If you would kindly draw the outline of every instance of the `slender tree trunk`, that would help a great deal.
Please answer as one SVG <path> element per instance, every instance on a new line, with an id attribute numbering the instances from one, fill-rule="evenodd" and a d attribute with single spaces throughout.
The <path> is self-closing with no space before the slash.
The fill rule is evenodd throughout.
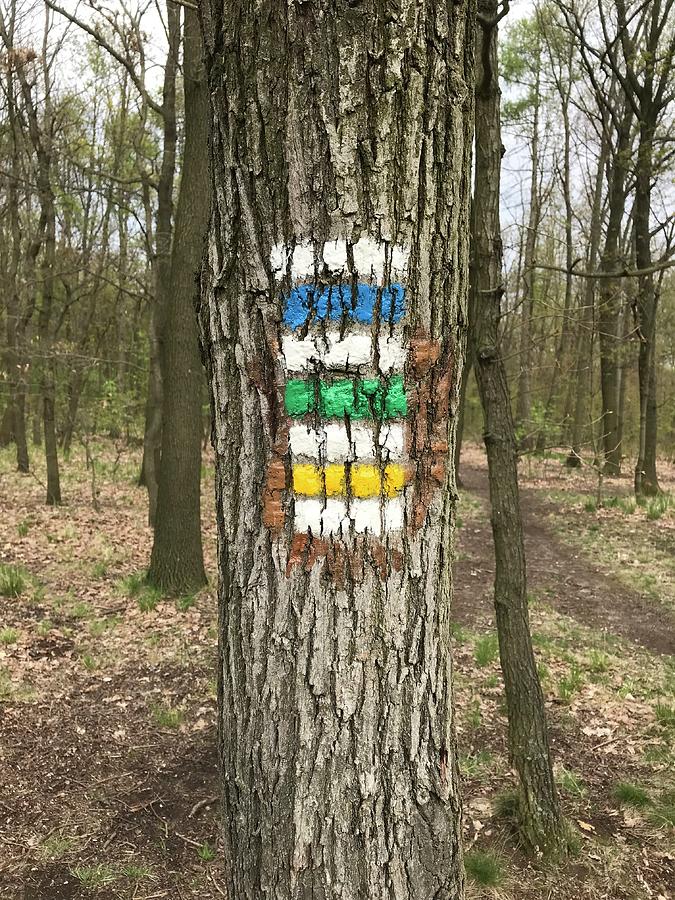
<path id="1" fill-rule="evenodd" d="M 68 401 L 65 424 L 63 429 L 62 440 L 62 447 L 63 451 L 66 456 L 70 453 L 77 417 L 80 399 L 83 391 L 85 382 L 84 373 L 78 369 L 68 381 L 67 389 Z"/>
<path id="2" fill-rule="evenodd" d="M 577 360 L 576 396 L 571 441 L 571 449 L 566 462 L 569 467 L 578 467 L 581 463 L 581 455 L 586 439 L 591 436 L 589 415 L 591 400 L 596 283 L 594 279 L 586 279 L 584 284 L 583 301 Z M 602 191 L 604 180 L 604 173 L 608 155 L 607 139 L 603 136 L 597 166 L 592 204 L 587 265 L 589 271 L 594 272 L 597 268 L 600 245 L 602 224 Z"/>
<path id="3" fill-rule="evenodd" d="M 234 900 L 329 898 L 344 900 L 461 900 L 463 892 L 457 752 L 453 724 L 449 620 L 451 592 L 450 569 L 455 490 L 452 461 L 467 284 L 470 160 L 473 125 L 473 4 L 404 0 L 398 6 L 273 3 L 235 8 L 223 0 L 202 3 L 211 103 L 212 210 L 200 316 L 212 398 L 220 568 L 220 743 L 225 805 L 225 866 L 228 894 Z"/>
<path id="4" fill-rule="evenodd" d="M 56 400 L 56 362 L 51 339 L 51 319 L 54 296 L 54 281 L 56 257 L 56 222 L 53 193 L 47 177 L 43 189 L 43 196 L 40 202 L 44 204 L 47 221 L 42 270 L 42 302 L 39 317 L 40 350 L 42 355 L 41 370 L 41 388 L 42 394 L 44 442 L 47 477 L 47 487 L 46 502 L 49 506 L 61 504 L 60 475 L 59 468 L 55 410 Z"/>
<path id="5" fill-rule="evenodd" d="M 563 82 L 562 74 L 556 79 L 560 101 L 560 108 L 563 124 L 563 151 L 562 190 L 565 208 L 565 289 L 562 319 L 559 339 L 556 347 L 551 379 L 544 415 L 545 422 L 550 421 L 553 416 L 562 411 L 560 438 L 562 442 L 569 438 L 573 379 L 570 372 L 571 353 L 573 336 L 572 319 L 573 293 L 573 276 L 571 271 L 574 259 L 574 250 L 572 226 L 573 210 L 571 191 L 571 129 L 569 111 L 572 80 L 573 54 L 573 46 L 571 42 L 568 49 L 567 70 L 567 81 Z M 541 431 L 537 438 L 537 449 L 542 451 L 545 447 L 547 438 L 546 431 Z M 561 391 L 561 381 L 566 392 L 562 410 L 556 409 Z"/>
<path id="6" fill-rule="evenodd" d="M 560 811 L 550 755 L 544 702 L 530 636 L 522 517 L 519 502 L 516 441 L 506 371 L 501 353 L 499 329 L 501 300 L 504 291 L 502 277 L 502 244 L 499 214 L 499 195 L 501 162 L 500 95 L 497 70 L 497 26 L 482 24 L 477 34 L 476 149 L 472 231 L 473 243 L 472 291 L 473 296 L 476 374 L 483 409 L 496 563 L 494 600 L 508 716 L 510 754 L 520 780 L 522 803 L 520 826 L 524 837 L 531 849 L 556 853 L 566 848 L 566 831 Z M 481 23 L 494 23 L 498 9 L 498 0 L 480 0 Z"/>
<path id="7" fill-rule="evenodd" d="M 184 37 L 185 139 L 181 180 L 174 231 L 170 287 L 165 312 L 163 351 L 163 377 L 162 444 L 154 541 L 148 577 L 150 581 L 170 593 L 184 593 L 206 584 L 202 549 L 200 503 L 201 471 L 201 413 L 204 378 L 199 349 L 198 327 L 195 312 L 198 291 L 197 280 L 209 215 L 208 136 L 208 87 L 203 66 L 201 38 L 196 12 L 185 9 Z"/>
<path id="8" fill-rule="evenodd" d="M 28 320 L 24 315 L 19 281 L 22 253 L 22 236 L 19 205 L 20 161 L 19 137 L 20 131 L 17 115 L 14 77 L 10 66 L 6 69 L 6 100 L 11 139 L 11 176 L 8 181 L 8 209 L 12 244 L 8 277 L 9 290 L 7 300 L 7 363 L 9 379 L 10 401 L 6 411 L 11 431 L 9 439 L 15 441 L 18 472 L 29 472 L 29 458 L 26 434 L 25 408 L 26 402 L 26 379 L 25 336 Z"/>
<path id="9" fill-rule="evenodd" d="M 460 476 L 460 461 L 464 435 L 464 429 L 466 406 L 467 388 L 473 366 L 473 362 L 471 354 L 472 344 L 471 338 L 467 334 L 467 339 L 466 354 L 461 379 L 459 405 L 457 419 L 454 460 L 455 478 L 457 486 L 461 488 L 463 486 Z M 471 310 L 469 310 L 468 323 L 468 331 L 472 326 L 472 319 Z"/>
<path id="10" fill-rule="evenodd" d="M 660 492 L 656 469 L 657 424 L 655 350 L 657 299 L 653 273 L 640 278 L 636 305 L 640 343 L 638 362 L 640 414 L 639 447 L 635 471 L 635 492 L 639 495 L 654 495 Z M 647 114 L 641 124 L 635 192 L 634 216 L 636 263 L 637 269 L 648 269 L 652 265 L 650 224 L 651 208 L 651 189 L 653 173 L 653 141 L 654 127 L 650 123 L 650 118 Z"/>
<path id="11" fill-rule="evenodd" d="M 535 271 L 534 266 L 541 207 L 538 181 L 539 153 L 540 69 L 537 65 L 534 93 L 533 124 L 531 147 L 531 169 L 529 211 L 524 251 L 521 300 L 521 320 L 517 409 L 517 424 L 522 435 L 521 443 L 522 449 L 533 449 L 536 437 L 532 430 L 531 411 L 532 327 L 534 304 Z"/>
<path id="12" fill-rule="evenodd" d="M 618 475 L 621 469 L 622 447 L 618 418 L 620 381 L 618 372 L 621 337 L 619 322 L 621 288 L 619 279 L 604 278 L 600 280 L 598 322 L 599 334 L 602 406 L 602 426 L 605 472 L 610 475 Z M 618 271 L 619 265 L 619 244 L 626 197 L 625 185 L 629 158 L 632 113 L 630 104 L 626 101 L 624 113 L 618 127 L 617 139 L 612 161 L 609 187 L 607 224 L 604 247 L 601 257 L 601 269 L 606 272 Z"/>
<path id="13" fill-rule="evenodd" d="M 152 267 L 154 294 L 149 331 L 150 354 L 143 459 L 139 482 L 146 485 L 148 492 L 148 522 L 153 527 L 156 519 L 162 435 L 163 378 L 161 364 L 165 306 L 171 290 L 171 258 L 174 179 L 175 175 L 177 134 L 176 119 L 176 79 L 180 42 L 180 6 L 170 0 L 166 4 L 168 47 L 164 73 L 162 110 L 163 128 L 162 161 L 157 188 L 157 216 Z M 148 247 L 152 248 L 152 224 L 146 214 Z M 147 182 L 144 187 L 146 194 L 145 201 L 146 211 L 150 207 Z"/>

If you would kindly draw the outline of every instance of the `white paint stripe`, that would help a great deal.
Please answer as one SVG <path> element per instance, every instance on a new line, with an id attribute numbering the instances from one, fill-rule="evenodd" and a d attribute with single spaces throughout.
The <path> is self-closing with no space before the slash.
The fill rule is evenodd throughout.
<path id="1" fill-rule="evenodd" d="M 319 438 L 320 454 L 322 461 L 329 462 L 335 462 L 346 461 L 352 457 L 352 453 L 346 428 L 344 424 L 332 423 L 327 423 L 319 433 Z"/>
<path id="2" fill-rule="evenodd" d="M 380 243 L 369 237 L 363 237 L 352 247 L 355 266 L 360 278 L 366 280 L 374 277 L 377 283 L 382 283 L 384 278 L 386 258 L 385 245 Z M 401 246 L 390 247 L 391 265 L 391 273 L 390 280 L 394 282 L 400 280 L 406 269 L 409 255 L 407 249 Z"/>
<path id="3" fill-rule="evenodd" d="M 379 337 L 378 341 L 379 359 L 379 370 L 383 373 L 387 373 L 398 370 L 403 371 L 405 365 L 407 352 L 403 346 L 399 337 Z"/>
<path id="4" fill-rule="evenodd" d="M 380 500 L 377 497 L 372 499 L 362 499 L 352 501 L 350 508 L 350 517 L 354 523 L 354 531 L 362 533 L 367 531 L 374 536 L 380 536 L 382 523 L 381 508 Z"/>
<path id="5" fill-rule="evenodd" d="M 318 430 L 310 428 L 303 424 L 295 424 L 290 427 L 289 438 L 291 451 L 293 458 L 305 458 L 324 463 L 334 463 L 359 460 L 364 461 L 376 459 L 375 434 L 372 426 L 360 424 L 351 424 L 351 442 L 345 424 L 330 421 Z M 379 444 L 384 462 L 402 459 L 404 453 L 404 432 L 403 425 L 399 423 L 382 423 L 379 434 Z"/>
<path id="6" fill-rule="evenodd" d="M 403 528 L 404 513 L 403 508 L 403 501 L 401 497 L 397 497 L 389 500 L 385 503 L 384 512 L 384 525 L 385 531 L 397 531 Z"/>
<path id="7" fill-rule="evenodd" d="M 286 369 L 290 372 L 301 372 L 312 368 L 319 362 L 329 369 L 344 369 L 348 367 L 368 366 L 373 360 L 373 343 L 370 333 L 357 332 L 345 335 L 341 340 L 338 329 L 331 329 L 326 334 L 316 333 L 301 339 L 296 334 L 284 335 L 282 339 L 282 351 L 285 361 Z M 395 335 L 390 337 L 380 336 L 378 340 L 379 362 L 379 371 L 385 374 L 395 371 L 403 371 L 406 359 L 406 350 L 403 346 L 400 336 Z"/>
<path id="8" fill-rule="evenodd" d="M 301 424 L 291 425 L 289 432 L 289 440 L 292 456 L 295 458 L 304 457 L 318 461 L 322 435 L 314 429 L 308 428 Z M 340 457 L 336 457 L 336 462 L 339 458 Z"/>
<path id="9" fill-rule="evenodd" d="M 314 536 L 327 536 L 341 533 L 346 536 L 352 526 L 356 533 L 369 533 L 375 536 L 380 536 L 382 532 L 382 506 L 379 499 L 361 499 L 352 501 L 348 510 L 345 501 L 328 499 L 324 505 L 322 500 L 310 498 L 295 498 L 295 531 L 301 533 L 311 531 Z M 397 531 L 403 527 L 403 506 L 401 497 L 384 501 L 384 531 Z"/>
<path id="10" fill-rule="evenodd" d="M 329 347 L 322 360 L 325 366 L 329 368 L 342 368 L 348 365 L 353 366 L 366 365 L 371 361 L 373 347 L 371 336 L 367 334 L 353 334 L 345 336 L 343 340 L 339 340 L 339 333 L 334 341 L 329 338 Z"/>
<path id="11" fill-rule="evenodd" d="M 325 504 L 319 499 L 295 497 L 295 532 L 304 532 L 311 531 L 314 536 L 336 534 L 341 531 L 346 534 L 349 529 L 349 521 L 345 502 L 340 500 L 328 499 Z"/>
<path id="12" fill-rule="evenodd" d="M 298 372 L 303 371 L 309 368 L 320 359 L 320 352 L 317 348 L 313 337 L 308 336 L 303 339 L 298 338 L 294 335 L 287 335 L 282 337 L 282 353 L 284 357 L 286 369 L 290 372 Z"/>
<path id="13" fill-rule="evenodd" d="M 385 244 L 379 242 L 370 237 L 361 237 L 352 247 L 357 276 L 362 280 L 375 279 L 377 283 L 383 283 L 386 261 Z M 315 258 L 314 243 L 307 241 L 303 241 L 296 245 L 293 251 L 291 261 L 291 277 L 295 280 L 305 280 L 313 278 L 315 274 Z M 322 253 L 323 262 L 331 273 L 336 274 L 347 271 L 347 247 L 344 239 L 327 242 L 323 247 Z M 409 254 L 408 249 L 399 245 L 388 247 L 391 263 L 390 281 L 395 282 L 401 280 L 407 269 Z M 277 244 L 272 247 L 270 255 L 270 263 L 274 273 L 279 278 L 286 274 L 291 249 L 282 244 Z M 319 269 L 323 268 L 319 259 Z"/>

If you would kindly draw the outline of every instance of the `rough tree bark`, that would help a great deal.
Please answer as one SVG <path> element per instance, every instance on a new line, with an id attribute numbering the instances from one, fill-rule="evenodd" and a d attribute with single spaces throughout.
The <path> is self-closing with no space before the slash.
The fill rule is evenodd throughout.
<path id="1" fill-rule="evenodd" d="M 488 460 L 491 513 L 496 565 L 494 597 L 501 663 L 506 695 L 510 754 L 521 784 L 520 830 L 530 848 L 556 854 L 566 848 L 566 830 L 560 811 L 551 762 L 544 702 L 530 635 L 523 530 L 519 500 L 516 438 L 505 366 L 501 355 L 499 330 L 501 298 L 504 292 L 502 276 L 502 245 L 499 214 L 499 197 L 501 164 L 500 93 L 497 74 L 497 0 L 480 0 L 476 54 L 477 84 L 476 96 L 475 173 L 472 226 L 472 309 L 475 315 L 472 331 L 475 341 L 475 370 L 484 416 L 484 437 Z"/>
<path id="2" fill-rule="evenodd" d="M 449 621 L 451 547 L 455 501 L 452 455 L 465 304 L 467 290 L 470 158 L 473 123 L 473 3 L 417 0 L 385 5 L 269 0 L 256 5 L 234 6 L 221 0 L 201 0 L 211 101 L 212 209 L 200 311 L 204 352 L 212 395 L 220 569 L 220 740 L 225 802 L 225 852 L 228 894 L 237 900 L 336 898 L 344 900 L 458 900 L 463 894 L 457 755 L 453 723 Z M 318 459 L 329 434 L 345 436 L 348 456 L 370 415 L 375 464 L 368 466 L 368 478 L 383 484 L 385 414 L 407 434 L 405 484 L 391 508 L 381 492 L 366 530 L 357 523 L 356 464 L 319 468 L 316 508 L 307 507 L 295 454 L 290 416 L 317 408 L 319 414 L 293 420 L 306 436 L 319 435 Z M 319 360 L 326 360 L 323 333 L 333 352 L 344 338 L 364 340 L 373 354 L 360 368 L 347 365 L 341 382 L 323 361 L 312 364 L 320 382 L 286 379 L 293 362 L 284 341 L 314 341 Z M 344 472 L 340 525 L 329 519 L 329 468 Z M 401 376 L 384 375 L 383 356 L 397 343 L 406 358 Z M 403 302 L 395 271 L 405 279 L 404 318 L 395 318 L 393 293 Z M 296 298 L 308 297 L 303 327 L 293 319 Z M 363 297 L 373 303 L 371 314 L 360 320 Z M 345 409 L 323 427 L 320 417 Z"/>
<path id="3" fill-rule="evenodd" d="M 162 346 L 163 362 L 162 450 L 160 463 L 154 541 L 147 580 L 171 594 L 187 593 L 206 584 L 202 547 L 200 506 L 202 421 L 201 415 L 204 375 L 200 360 L 198 327 L 194 309 L 198 292 L 197 281 L 209 213 L 208 142 L 208 87 L 204 70 L 200 29 L 196 12 L 186 8 L 184 26 L 184 53 L 185 135 L 181 181 L 177 206 L 171 262 L 170 292 L 166 299 Z"/>

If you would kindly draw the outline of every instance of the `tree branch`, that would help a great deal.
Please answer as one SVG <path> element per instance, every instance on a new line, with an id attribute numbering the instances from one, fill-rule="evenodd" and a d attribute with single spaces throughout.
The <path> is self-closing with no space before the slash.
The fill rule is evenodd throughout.
<path id="1" fill-rule="evenodd" d="M 643 277 L 675 267 L 675 259 L 665 259 L 647 268 L 636 270 L 625 269 L 612 272 L 599 271 L 591 272 L 580 271 L 572 267 L 568 269 L 563 267 L 559 267 L 533 262 L 532 267 L 537 269 L 559 273 L 589 279 L 613 279 L 627 277 Z"/>
<path id="2" fill-rule="evenodd" d="M 134 84 L 146 103 L 158 116 L 163 117 L 163 107 L 151 97 L 135 70 L 132 61 L 116 50 L 110 42 L 106 40 L 97 28 L 91 26 L 50 0 L 46 0 L 46 5 L 55 12 L 61 15 L 89 35 L 119 63 L 125 68 Z"/>

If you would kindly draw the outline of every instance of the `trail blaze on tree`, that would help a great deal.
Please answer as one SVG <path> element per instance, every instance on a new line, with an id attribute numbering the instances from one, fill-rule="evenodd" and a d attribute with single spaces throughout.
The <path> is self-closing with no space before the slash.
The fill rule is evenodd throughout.
<path id="1" fill-rule="evenodd" d="M 397 5 L 271 2 L 243 8 L 212 0 L 201 4 L 211 95 L 212 211 L 200 315 L 213 406 L 220 563 L 221 749 L 225 787 L 226 869 L 230 896 L 237 898 L 457 898 L 463 896 L 457 762 L 452 705 L 449 635 L 450 563 L 455 488 L 448 460 L 453 445 L 468 267 L 468 217 L 473 101 L 473 4 L 407 1 Z"/>

